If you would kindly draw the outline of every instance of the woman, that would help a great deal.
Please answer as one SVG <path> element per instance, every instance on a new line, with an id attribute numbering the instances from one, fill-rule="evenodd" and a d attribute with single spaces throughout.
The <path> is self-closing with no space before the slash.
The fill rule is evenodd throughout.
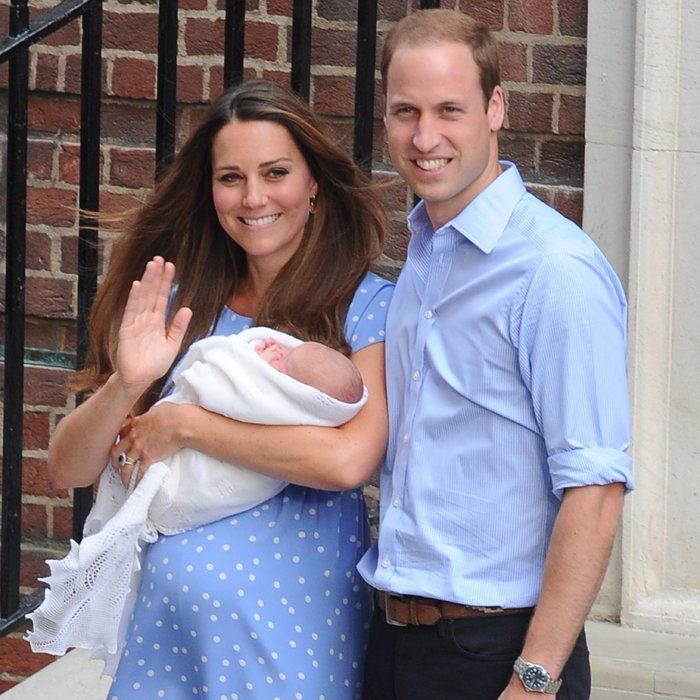
<path id="1" fill-rule="evenodd" d="M 109 698 L 157 697 L 348 698 L 360 695 L 363 649 L 371 601 L 354 565 L 366 547 L 366 516 L 360 486 L 377 467 L 385 448 L 387 429 L 382 330 L 392 285 L 367 271 L 381 247 L 385 230 L 381 204 L 351 160 L 322 132 L 305 104 L 287 91 L 263 81 L 250 81 L 223 95 L 179 153 L 166 178 L 158 186 L 117 246 L 94 308 L 89 360 L 76 388 L 94 393 L 58 425 L 48 453 L 52 483 L 61 488 L 93 484 L 105 464 L 123 455 L 122 480 L 187 446 L 293 484 L 259 507 L 181 535 L 161 538 L 148 549 L 138 601 Z M 153 404 L 174 361 L 194 339 L 211 333 L 234 334 L 253 324 L 273 327 L 345 351 L 358 368 L 371 397 L 357 416 L 340 428 L 257 426 L 236 422 L 193 405 Z M 168 307 L 177 310 L 165 326 Z M 177 268 L 177 291 L 170 292 Z"/>

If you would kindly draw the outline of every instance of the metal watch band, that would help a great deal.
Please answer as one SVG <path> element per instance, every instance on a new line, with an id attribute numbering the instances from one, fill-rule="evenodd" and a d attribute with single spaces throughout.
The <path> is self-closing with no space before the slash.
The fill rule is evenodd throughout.
<path id="1" fill-rule="evenodd" d="M 562 683 L 561 679 L 554 680 L 548 670 L 541 665 L 528 662 L 519 656 L 515 662 L 513 668 L 520 678 L 527 692 L 536 692 L 546 694 L 556 694 Z"/>

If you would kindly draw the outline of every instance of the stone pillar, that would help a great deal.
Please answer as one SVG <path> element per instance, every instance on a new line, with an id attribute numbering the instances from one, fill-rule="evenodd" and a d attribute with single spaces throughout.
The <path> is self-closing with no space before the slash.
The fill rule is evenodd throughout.
<path id="1" fill-rule="evenodd" d="M 618 7 L 627 4 L 593 0 L 589 5 L 589 71 L 607 66 L 609 75 L 625 72 L 633 59 L 634 77 L 631 109 L 624 86 L 597 89 L 595 76 L 589 84 L 587 115 L 591 128 L 587 135 L 585 223 L 618 267 L 629 245 L 628 292 L 630 307 L 630 381 L 633 403 L 633 455 L 638 489 L 627 501 L 623 525 L 621 557 L 610 572 L 617 575 L 607 583 L 598 606 L 610 605 L 615 582 L 621 582 L 620 615 L 622 622 L 639 628 L 700 636 L 700 363 L 696 354 L 700 344 L 700 238 L 697 231 L 700 202 L 700 129 L 697 115 L 700 110 L 700 7 L 680 0 L 639 0 L 634 9 Z M 619 42 L 611 42 L 611 32 L 620 31 Z M 594 34 L 600 26 L 606 38 Z M 623 142 L 631 135 L 631 149 Z"/>

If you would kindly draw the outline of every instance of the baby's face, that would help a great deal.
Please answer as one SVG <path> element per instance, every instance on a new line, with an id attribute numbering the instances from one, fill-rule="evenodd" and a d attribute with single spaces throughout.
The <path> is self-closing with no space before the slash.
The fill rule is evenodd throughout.
<path id="1" fill-rule="evenodd" d="M 269 337 L 257 345 L 255 349 L 257 353 L 275 369 L 283 373 L 287 374 L 287 358 L 289 351 L 278 342 Z"/>

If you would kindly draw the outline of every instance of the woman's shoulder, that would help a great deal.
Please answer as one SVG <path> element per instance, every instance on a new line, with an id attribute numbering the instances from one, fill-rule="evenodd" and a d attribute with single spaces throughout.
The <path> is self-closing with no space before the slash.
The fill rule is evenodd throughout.
<path id="1" fill-rule="evenodd" d="M 358 286 L 348 311 L 345 327 L 346 336 L 354 353 L 370 344 L 384 341 L 384 329 L 386 322 L 386 316 L 394 287 L 394 283 L 378 274 L 368 272 Z"/>
<path id="2" fill-rule="evenodd" d="M 390 299 L 395 285 L 392 281 L 373 272 L 368 272 L 361 281 L 356 290 L 353 299 L 353 304 L 359 302 L 365 304 L 378 297 L 382 297 L 386 300 Z"/>

